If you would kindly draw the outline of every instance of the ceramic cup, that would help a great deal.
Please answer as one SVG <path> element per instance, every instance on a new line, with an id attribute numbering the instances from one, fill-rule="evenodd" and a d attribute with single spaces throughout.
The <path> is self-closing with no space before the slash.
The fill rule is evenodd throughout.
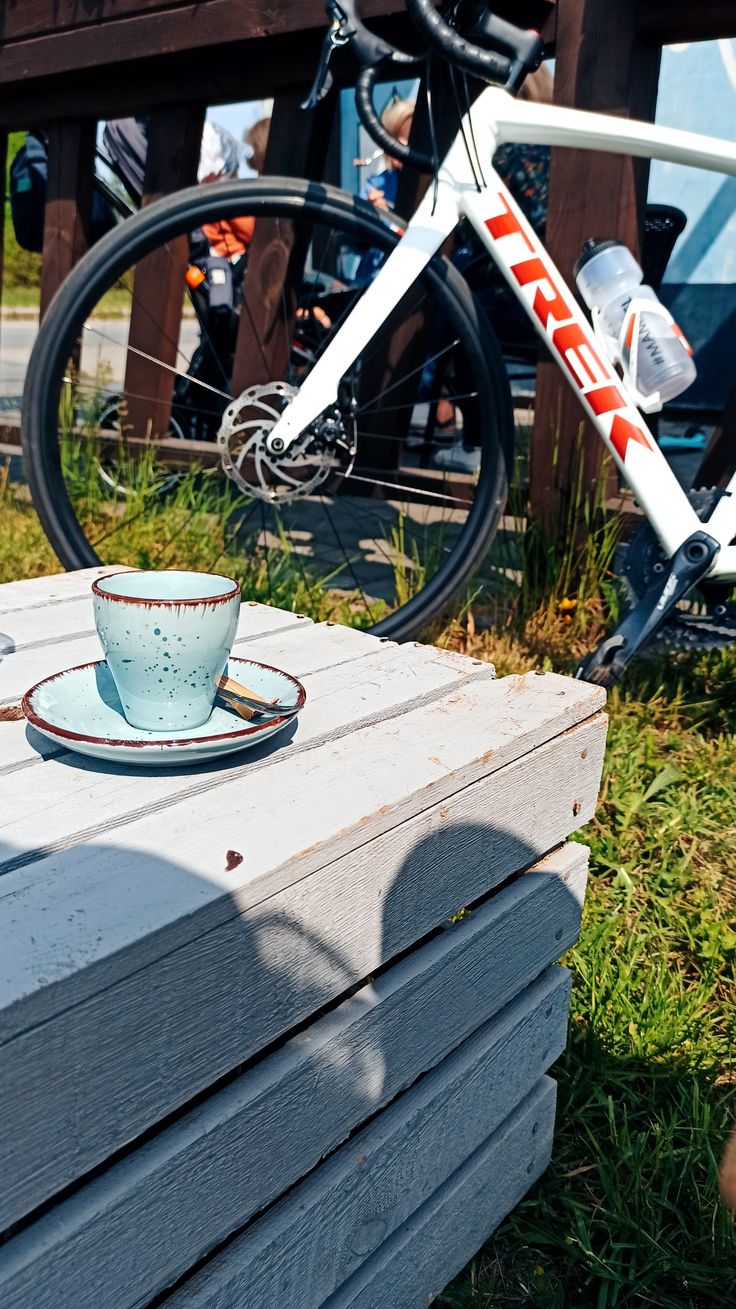
<path id="1" fill-rule="evenodd" d="M 137 727 L 157 731 L 197 727 L 208 720 L 214 704 L 218 677 L 224 672 L 236 630 L 240 603 L 240 585 L 232 579 L 214 574 L 170 570 L 115 573 L 92 583 L 94 614 L 97 631 L 128 722 Z"/>

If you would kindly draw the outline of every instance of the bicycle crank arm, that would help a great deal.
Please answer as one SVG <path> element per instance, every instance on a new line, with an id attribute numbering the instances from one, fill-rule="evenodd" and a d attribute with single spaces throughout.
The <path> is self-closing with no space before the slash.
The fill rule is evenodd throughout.
<path id="1" fill-rule="evenodd" d="M 719 543 L 705 532 L 697 530 L 682 544 L 671 558 L 667 575 L 651 587 L 610 637 L 606 639 L 585 659 L 576 672 L 576 677 L 603 686 L 610 686 L 621 676 L 629 662 L 646 643 L 665 623 L 675 607 L 708 571 L 720 548 Z"/>

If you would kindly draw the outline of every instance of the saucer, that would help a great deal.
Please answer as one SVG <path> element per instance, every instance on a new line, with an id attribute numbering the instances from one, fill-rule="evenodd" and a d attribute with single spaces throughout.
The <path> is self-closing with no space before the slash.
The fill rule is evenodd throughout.
<path id="1" fill-rule="evenodd" d="M 293 717 L 247 721 L 217 702 L 208 721 L 199 727 L 159 732 L 134 727 L 126 721 L 112 676 L 104 659 L 68 669 L 40 681 L 26 693 L 21 704 L 26 718 L 39 732 L 65 748 L 98 758 L 128 765 L 169 767 L 206 762 L 259 744 L 291 723 Z M 226 673 L 268 699 L 302 707 L 307 697 L 299 680 L 278 669 L 251 660 L 230 657 Z"/>

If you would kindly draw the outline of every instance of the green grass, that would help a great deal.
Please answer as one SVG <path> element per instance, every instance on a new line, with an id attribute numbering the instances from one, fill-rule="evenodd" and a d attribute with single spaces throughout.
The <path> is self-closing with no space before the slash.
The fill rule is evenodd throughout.
<path id="1" fill-rule="evenodd" d="M 37 285 L 12 285 L 3 287 L 2 296 L 2 309 L 21 309 L 38 312 L 40 301 L 40 292 Z M 111 318 L 126 317 L 130 314 L 131 300 L 129 291 L 122 287 L 113 287 L 102 296 L 95 308 L 95 317 Z"/>
<path id="2" fill-rule="evenodd" d="M 574 981 L 569 1044 L 555 1071 L 559 1092 L 554 1155 L 548 1172 L 437 1303 L 447 1309 L 645 1309 L 698 1309 L 736 1302 L 736 1241 L 733 1224 L 717 1198 L 717 1162 L 736 1110 L 733 1069 L 736 1028 L 736 880 L 732 871 L 736 823 L 736 651 L 641 662 L 609 699 L 610 726 L 602 792 L 595 820 L 579 836 L 591 846 L 591 868 L 580 942 L 567 959 Z M 602 629 L 611 591 L 609 532 L 591 519 L 592 540 L 578 584 L 570 561 L 549 556 L 536 581 L 501 602 L 475 587 L 460 608 L 460 617 L 435 636 L 443 644 L 495 662 L 500 674 L 542 665 L 568 672 Z M 236 570 L 247 563 L 228 550 L 227 516 L 194 476 L 181 482 L 174 495 L 146 502 L 155 470 L 145 471 L 134 491 L 147 513 L 130 519 L 127 547 L 139 561 Z M 7 489 L 0 496 L 0 580 L 52 571 L 55 562 L 30 505 Z M 309 596 L 287 552 L 278 600 L 319 614 L 334 603 L 327 584 Z M 93 516 L 101 514 L 99 487 L 81 467 L 76 488 Z M 262 567 L 250 567 L 245 581 L 255 599 L 269 597 Z"/>
<path id="3" fill-rule="evenodd" d="M 629 1309 L 692 1309 L 736 1303 L 736 1237 L 733 1222 L 717 1196 L 718 1159 L 736 1114 L 734 1044 L 736 1037 L 736 883 L 733 856 L 736 828 L 736 650 L 640 661 L 609 697 L 610 725 L 601 796 L 595 821 L 578 835 L 591 849 L 590 877 L 579 944 L 566 958 L 574 983 L 569 1044 L 555 1071 L 559 1092 L 554 1154 L 548 1172 L 439 1302 L 446 1309 Z M 542 666 L 569 672 L 602 631 L 614 597 L 610 569 L 613 542 L 599 521 L 577 581 L 568 557 L 539 580 L 536 595 L 530 580 L 500 610 L 497 596 L 479 595 L 464 617 L 439 636 L 440 643 L 495 662 L 500 674 Z"/>

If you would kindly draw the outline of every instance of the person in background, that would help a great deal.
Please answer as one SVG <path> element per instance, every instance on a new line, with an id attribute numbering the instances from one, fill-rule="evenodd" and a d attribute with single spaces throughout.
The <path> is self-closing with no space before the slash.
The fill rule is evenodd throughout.
<path id="1" fill-rule="evenodd" d="M 258 120 L 248 129 L 243 133 L 243 141 L 249 149 L 249 156 L 248 163 L 255 173 L 261 175 L 264 171 L 267 145 L 271 121 L 270 117 L 265 117 Z"/>
<path id="2" fill-rule="evenodd" d="M 399 176 L 402 166 L 401 162 L 389 156 L 384 156 L 385 167 L 382 171 L 367 178 L 364 190 L 365 197 L 377 208 L 387 212 L 395 207 L 398 189 Z M 403 144 L 408 144 L 415 108 L 414 102 L 398 98 L 391 101 L 382 114 L 381 119 L 382 124 L 391 135 Z"/>
<path id="3" fill-rule="evenodd" d="M 198 182 L 206 184 L 237 177 L 240 162 L 238 145 L 232 135 L 218 125 L 205 120 L 198 170 Z M 253 236 L 255 221 L 251 215 L 202 224 L 202 231 L 213 253 L 231 259 L 244 254 Z"/>

